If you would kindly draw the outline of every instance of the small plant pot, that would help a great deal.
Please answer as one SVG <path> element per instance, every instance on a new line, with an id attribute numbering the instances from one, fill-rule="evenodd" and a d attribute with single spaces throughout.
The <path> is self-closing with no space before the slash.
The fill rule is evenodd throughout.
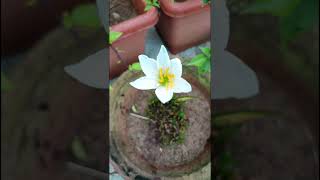
<path id="1" fill-rule="evenodd" d="M 141 91 L 136 89 L 129 85 L 130 82 L 142 76 L 141 72 L 126 71 L 115 81 L 110 92 L 110 102 L 109 106 L 110 118 L 109 145 L 111 158 L 124 172 L 132 178 L 137 176 L 147 178 L 188 176 L 200 172 L 201 176 L 210 177 L 210 172 L 205 172 L 199 170 L 209 165 L 211 148 L 210 136 L 211 132 L 210 125 L 211 118 L 210 111 L 210 100 L 209 87 L 202 84 L 196 77 L 192 71 L 185 68 L 183 77 L 191 84 L 193 91 L 184 96 L 194 96 L 195 98 L 185 103 L 184 108 L 185 115 L 189 123 L 185 136 L 185 140 L 181 144 L 169 145 L 162 145 L 157 138 L 157 128 L 153 127 L 152 122 L 141 119 L 132 115 L 133 109 L 135 113 L 140 115 L 145 116 L 146 108 L 148 104 L 148 100 L 153 96 L 154 91 Z"/>
<path id="2" fill-rule="evenodd" d="M 210 5 L 203 4 L 202 0 L 187 0 L 183 2 L 174 2 L 171 0 L 160 0 L 161 10 L 160 18 L 158 23 L 156 27 L 163 41 L 165 42 L 171 53 L 175 54 L 194 46 L 202 43 L 210 39 Z"/>
<path id="3" fill-rule="evenodd" d="M 156 8 L 152 8 L 146 12 L 144 10 L 146 4 L 144 0 L 132 0 L 134 7 L 139 15 L 133 18 L 112 26 L 111 29 L 112 31 L 121 32 L 123 33 L 121 37 L 111 45 L 113 46 L 109 48 L 109 77 L 111 78 L 115 77 L 127 69 L 129 65 L 138 60 L 138 55 L 143 54 L 145 46 L 145 40 L 148 29 L 154 26 L 158 21 L 158 12 Z"/>

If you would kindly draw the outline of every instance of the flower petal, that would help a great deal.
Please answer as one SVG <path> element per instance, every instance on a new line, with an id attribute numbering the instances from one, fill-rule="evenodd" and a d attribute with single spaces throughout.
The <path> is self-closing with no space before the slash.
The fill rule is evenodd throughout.
<path id="1" fill-rule="evenodd" d="M 173 96 L 173 92 L 172 89 L 168 89 L 164 87 L 158 87 L 155 91 L 155 93 L 159 100 L 164 104 L 171 100 Z"/>
<path id="2" fill-rule="evenodd" d="M 157 63 L 154 59 L 150 58 L 145 55 L 140 55 L 138 56 L 140 64 L 140 65 L 142 69 L 142 70 L 146 76 L 151 77 L 155 77 L 157 74 L 158 69 L 157 68 Z"/>
<path id="3" fill-rule="evenodd" d="M 182 75 L 182 65 L 180 59 L 176 58 L 175 58 L 171 60 L 171 72 L 174 74 L 176 78 L 180 78 Z"/>
<path id="4" fill-rule="evenodd" d="M 132 82 L 130 82 L 130 85 L 137 89 L 141 90 L 145 90 L 156 89 L 158 87 L 158 83 L 156 79 L 145 76 L 143 77 L 142 77 Z"/>
<path id="5" fill-rule="evenodd" d="M 176 78 L 174 83 L 173 92 L 176 93 L 187 93 L 192 91 L 192 88 L 190 84 L 184 79 L 180 77 L 181 78 Z"/>
<path id="6" fill-rule="evenodd" d="M 166 49 L 165 46 L 161 45 L 161 47 L 159 53 L 157 57 L 158 68 L 164 68 L 162 69 L 169 68 L 170 68 L 171 62 L 170 63 L 170 58 Z"/>

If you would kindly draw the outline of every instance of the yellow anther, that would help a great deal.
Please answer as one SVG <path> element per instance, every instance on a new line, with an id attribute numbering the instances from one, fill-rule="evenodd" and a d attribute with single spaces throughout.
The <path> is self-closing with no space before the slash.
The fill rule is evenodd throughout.
<path id="1" fill-rule="evenodd" d="M 175 78 L 174 74 L 170 73 L 169 68 L 164 69 L 160 68 L 159 71 L 159 83 L 163 86 L 165 86 L 168 90 L 168 88 L 172 88 L 174 85 L 174 76 Z"/>

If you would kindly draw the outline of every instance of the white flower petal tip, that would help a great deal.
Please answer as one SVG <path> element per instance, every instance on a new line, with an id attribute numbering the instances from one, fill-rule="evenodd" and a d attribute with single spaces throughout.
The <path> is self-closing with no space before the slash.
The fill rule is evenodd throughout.
<path id="1" fill-rule="evenodd" d="M 171 70 L 172 72 L 175 76 L 177 78 L 182 76 L 182 64 L 180 59 L 176 58 L 175 58 L 171 60 Z"/>
<path id="2" fill-rule="evenodd" d="M 158 68 L 170 68 L 170 66 L 171 64 L 169 55 L 165 47 L 166 46 L 161 45 L 161 47 L 157 57 Z"/>
<path id="3" fill-rule="evenodd" d="M 192 91 L 192 87 L 185 79 L 181 78 L 177 78 L 175 81 L 175 85 L 173 89 L 173 92 L 176 93 L 188 93 Z"/>
<path id="4" fill-rule="evenodd" d="M 153 59 L 150 58 L 145 55 L 140 55 L 138 56 L 141 68 L 145 75 L 149 77 L 153 77 L 155 78 L 157 74 L 157 62 Z"/>
<path id="5" fill-rule="evenodd" d="M 156 80 L 151 78 L 149 78 L 145 76 L 146 77 L 142 77 L 134 81 L 129 83 L 132 86 L 137 89 L 141 90 L 145 90 L 156 89 L 158 86 L 158 84 Z"/>
<path id="6" fill-rule="evenodd" d="M 164 87 L 160 87 L 156 89 L 155 92 L 156 95 L 161 102 L 162 103 L 164 104 L 168 102 L 172 99 L 173 95 L 173 91 L 171 90 L 169 90 Z"/>

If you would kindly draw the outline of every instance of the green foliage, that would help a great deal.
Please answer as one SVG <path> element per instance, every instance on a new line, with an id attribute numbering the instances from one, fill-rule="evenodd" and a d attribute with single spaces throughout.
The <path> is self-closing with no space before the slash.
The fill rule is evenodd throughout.
<path id="1" fill-rule="evenodd" d="M 109 43 L 110 45 L 121 37 L 123 33 L 121 32 L 111 31 L 110 29 L 109 36 Z"/>
<path id="2" fill-rule="evenodd" d="M 160 4 L 159 4 L 158 0 L 145 0 L 146 4 L 146 6 L 144 10 L 147 11 L 148 11 L 153 7 L 160 8 Z"/>
<path id="3" fill-rule="evenodd" d="M 182 144 L 185 140 L 186 131 L 188 126 L 188 121 L 186 118 L 184 111 L 184 105 L 183 107 L 185 101 L 178 101 L 179 97 L 174 96 L 171 101 L 163 105 L 156 97 L 152 97 L 148 103 L 148 107 L 146 111 L 146 116 L 154 121 L 151 122 L 156 124 L 155 125 L 158 130 L 159 134 L 159 140 L 161 144 L 166 146 L 169 145 Z"/>
<path id="4" fill-rule="evenodd" d="M 26 6 L 29 7 L 33 7 L 38 3 L 37 0 L 27 0 L 26 2 Z"/>
<path id="5" fill-rule="evenodd" d="M 211 48 L 200 48 L 201 52 L 202 53 L 197 55 L 189 61 L 186 65 L 189 66 L 194 66 L 199 70 L 197 71 L 201 74 L 209 73 L 211 70 Z"/>
<path id="6" fill-rule="evenodd" d="M 205 4 L 208 4 L 212 1 L 210 0 L 203 0 L 201 1 Z"/>
<path id="7" fill-rule="evenodd" d="M 87 153 L 84 146 L 81 141 L 79 137 L 75 137 L 72 142 L 71 148 L 72 150 L 73 155 L 79 160 L 84 161 L 88 160 L 87 159 Z"/>
<path id="8" fill-rule="evenodd" d="M 219 173 L 214 173 L 215 176 L 217 176 L 213 179 L 228 180 L 233 180 L 235 175 L 234 173 L 235 169 L 234 164 L 235 166 L 235 162 L 233 158 L 232 157 L 231 153 L 227 152 L 222 152 L 217 158 L 215 166 L 215 171 Z"/>
<path id="9" fill-rule="evenodd" d="M 214 127 L 218 128 L 222 128 L 230 126 L 235 126 L 243 124 L 249 121 L 256 120 L 274 115 L 275 114 L 270 112 L 252 111 L 237 111 L 239 112 L 234 112 L 222 113 L 213 115 L 212 122 Z"/>
<path id="10" fill-rule="evenodd" d="M 130 67 L 128 69 L 131 71 L 141 71 L 142 70 L 139 62 L 135 62 L 137 63 L 134 63 L 128 66 Z"/>
<path id="11" fill-rule="evenodd" d="M 290 40 L 292 40 L 299 35 L 299 33 L 310 30 L 319 20 L 318 14 L 319 14 L 319 0 L 256 0 L 255 3 L 250 4 L 242 13 L 255 14 L 263 14 L 267 13 L 280 18 L 280 33 L 282 42 L 285 46 Z"/>
<path id="12" fill-rule="evenodd" d="M 176 100 L 178 102 L 185 102 L 189 100 L 196 98 L 192 96 L 179 96 L 181 97 L 177 97 Z"/>
<path id="13" fill-rule="evenodd" d="M 1 91 L 7 91 L 11 89 L 12 87 L 11 83 L 9 81 L 6 77 L 4 73 L 2 71 L 1 73 Z"/>
<path id="14" fill-rule="evenodd" d="M 97 29 L 101 27 L 100 21 L 97 13 L 97 9 L 95 4 L 83 4 L 85 5 L 80 5 L 78 6 L 70 12 L 65 12 L 63 18 L 63 23 L 66 28 L 78 27 L 82 27 L 91 28 Z"/>

